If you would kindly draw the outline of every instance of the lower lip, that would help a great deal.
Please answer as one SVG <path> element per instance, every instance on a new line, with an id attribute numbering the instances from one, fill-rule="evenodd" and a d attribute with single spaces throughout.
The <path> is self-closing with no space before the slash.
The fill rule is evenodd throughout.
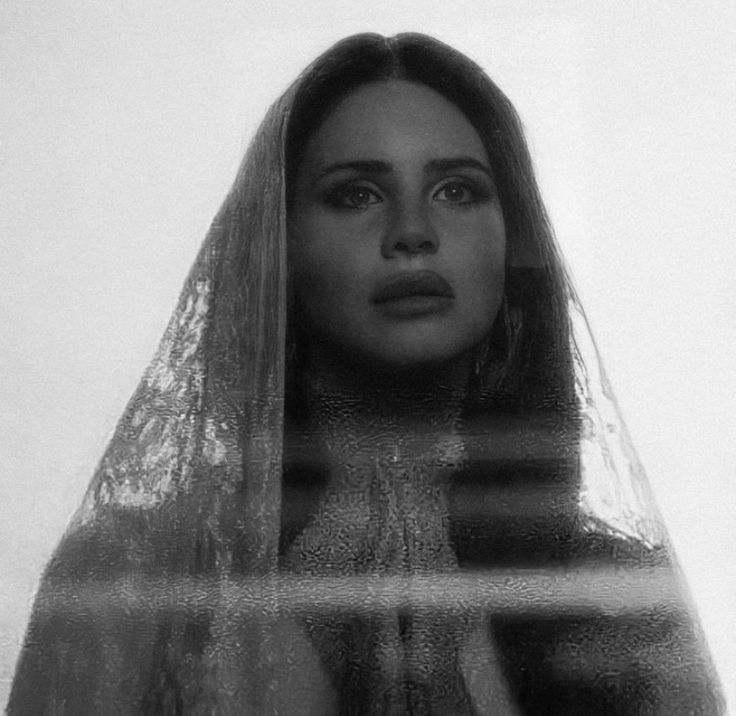
<path id="1" fill-rule="evenodd" d="M 413 295 L 389 300 L 377 304 L 379 309 L 386 315 L 391 317 L 406 318 L 419 317 L 439 313 L 448 309 L 453 299 L 447 296 L 421 295 Z"/>

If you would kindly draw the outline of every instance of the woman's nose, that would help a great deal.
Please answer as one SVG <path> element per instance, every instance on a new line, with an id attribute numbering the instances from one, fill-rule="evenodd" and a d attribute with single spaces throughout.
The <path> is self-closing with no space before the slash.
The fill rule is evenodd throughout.
<path id="1" fill-rule="evenodd" d="M 382 249 L 383 258 L 392 258 L 399 255 L 432 254 L 436 252 L 439 246 L 438 237 L 427 207 L 420 201 L 400 202 L 395 206 L 383 240 Z"/>

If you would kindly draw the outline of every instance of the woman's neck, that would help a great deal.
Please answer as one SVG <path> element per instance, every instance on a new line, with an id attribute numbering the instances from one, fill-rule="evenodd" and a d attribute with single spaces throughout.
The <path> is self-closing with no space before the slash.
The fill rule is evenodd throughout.
<path id="1" fill-rule="evenodd" d="M 366 458 L 375 459 L 391 455 L 405 459 L 414 460 L 434 451 L 435 447 L 453 434 L 461 412 L 469 375 L 469 359 L 460 359 L 444 365 L 422 366 L 390 370 L 343 362 L 329 355 L 313 355 L 307 376 L 305 395 L 311 430 L 334 442 L 346 445 L 357 439 Z"/>

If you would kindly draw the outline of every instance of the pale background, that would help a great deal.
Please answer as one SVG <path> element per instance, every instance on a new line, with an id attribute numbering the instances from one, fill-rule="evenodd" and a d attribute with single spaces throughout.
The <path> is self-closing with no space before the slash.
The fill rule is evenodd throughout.
<path id="1" fill-rule="evenodd" d="M 4 703 L 38 576 L 81 496 L 116 421 L 156 345 L 191 260 L 233 176 L 247 141 L 269 104 L 306 63 L 335 40 L 352 32 L 420 30 L 451 43 L 478 61 L 511 97 L 525 121 L 544 195 L 626 417 L 688 578 L 731 705 L 736 703 L 736 571 L 734 513 L 736 509 L 736 216 L 736 77 L 736 4 L 732 2 L 503 2 L 366 0 L 362 2 L 179 0 L 151 3 L 146 0 L 5 0 L 0 7 L 0 623 L 0 704 Z"/>

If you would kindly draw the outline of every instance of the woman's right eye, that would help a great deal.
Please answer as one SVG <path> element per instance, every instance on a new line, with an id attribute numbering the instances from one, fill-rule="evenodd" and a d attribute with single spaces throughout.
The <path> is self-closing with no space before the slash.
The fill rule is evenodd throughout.
<path id="1" fill-rule="evenodd" d="M 373 189 L 365 185 L 348 183 L 340 185 L 336 187 L 328 189 L 324 194 L 324 199 L 328 205 L 335 208 L 344 209 L 365 210 L 371 205 L 379 203 L 383 201 L 382 197 Z"/>

